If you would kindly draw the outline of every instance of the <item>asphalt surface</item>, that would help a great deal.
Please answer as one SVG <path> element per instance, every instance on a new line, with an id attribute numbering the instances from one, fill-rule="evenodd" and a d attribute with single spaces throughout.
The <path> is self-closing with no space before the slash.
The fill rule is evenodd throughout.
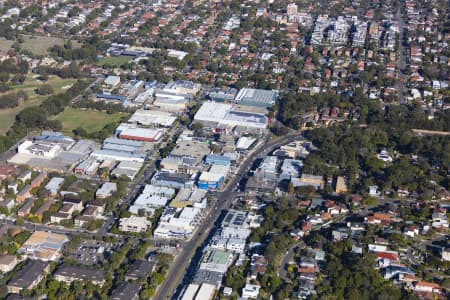
<path id="1" fill-rule="evenodd" d="M 278 274 L 279 277 L 281 278 L 285 278 L 286 276 L 287 271 L 286 266 L 293 258 L 294 254 L 294 250 L 298 247 L 304 248 L 306 246 L 302 239 L 299 241 L 291 246 L 286 252 L 281 262 L 280 267 Z"/>

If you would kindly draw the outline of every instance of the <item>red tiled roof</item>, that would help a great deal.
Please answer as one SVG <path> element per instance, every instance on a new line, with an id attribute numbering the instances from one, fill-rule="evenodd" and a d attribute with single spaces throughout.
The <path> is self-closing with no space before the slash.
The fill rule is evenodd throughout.
<path id="1" fill-rule="evenodd" d="M 394 261 L 398 261 L 398 255 L 394 254 L 396 253 L 382 252 L 375 252 L 375 256 L 376 254 L 377 258 L 384 259 L 388 259 Z"/>
<path id="2" fill-rule="evenodd" d="M 417 286 L 429 287 L 433 288 L 440 289 L 440 285 L 439 284 L 423 281 L 419 281 L 421 282 L 418 282 L 414 285 Z"/>

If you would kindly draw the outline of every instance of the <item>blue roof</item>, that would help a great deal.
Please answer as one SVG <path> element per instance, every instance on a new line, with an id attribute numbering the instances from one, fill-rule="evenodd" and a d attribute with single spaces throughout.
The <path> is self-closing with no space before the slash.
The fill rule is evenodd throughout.
<path id="1" fill-rule="evenodd" d="M 97 94 L 96 97 L 98 98 L 114 100 L 125 101 L 127 97 L 119 95 L 106 94 L 100 93 L 102 94 Z"/>
<path id="2" fill-rule="evenodd" d="M 139 51 L 126 50 L 122 52 L 122 55 L 127 56 L 139 56 L 143 55 L 143 52 Z"/>
<path id="3" fill-rule="evenodd" d="M 136 147 L 127 145 L 116 144 L 110 143 L 104 143 L 102 148 L 108 150 L 122 151 L 125 152 L 133 153 L 137 150 Z"/>
<path id="4" fill-rule="evenodd" d="M 226 156 L 216 155 L 207 155 L 205 159 L 207 162 L 209 161 L 213 161 L 230 162 L 231 160 L 231 158 Z"/>
<path id="5" fill-rule="evenodd" d="M 108 144 L 106 143 L 112 144 L 123 145 L 127 146 L 140 147 L 143 145 L 143 142 L 139 141 L 129 140 L 121 139 L 113 137 L 109 137 L 104 140 L 104 144 Z"/>
<path id="6" fill-rule="evenodd" d="M 34 139 L 37 140 L 53 142 L 71 141 L 75 141 L 73 139 L 64 135 L 60 132 L 57 132 L 43 131 L 41 135 L 34 136 Z"/>

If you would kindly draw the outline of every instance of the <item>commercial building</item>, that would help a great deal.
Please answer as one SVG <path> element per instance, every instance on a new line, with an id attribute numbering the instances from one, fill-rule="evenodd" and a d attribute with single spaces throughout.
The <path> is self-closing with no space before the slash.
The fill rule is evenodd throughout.
<path id="1" fill-rule="evenodd" d="M 206 199 L 205 197 L 207 192 L 203 190 L 197 189 L 188 189 L 182 188 L 184 189 L 180 189 L 175 197 L 170 203 L 170 207 L 175 207 L 173 208 L 181 209 L 187 206 L 192 206 L 200 208 L 206 208 Z"/>
<path id="2" fill-rule="evenodd" d="M 189 239 L 192 234 L 192 228 L 189 226 L 184 226 L 183 224 L 179 225 L 172 221 L 172 222 L 168 221 L 170 222 L 160 222 L 154 232 L 154 236 L 160 238 L 181 239 Z"/>
<path id="3" fill-rule="evenodd" d="M 253 89 L 245 88 L 240 90 L 235 99 L 235 102 L 241 105 L 255 106 L 260 107 L 266 107 L 268 108 L 273 106 L 278 96 L 279 92 L 275 90 L 269 90 Z"/>
<path id="4" fill-rule="evenodd" d="M 192 81 L 178 80 L 176 81 L 172 81 L 167 84 L 164 88 L 164 91 L 168 91 L 180 94 L 188 94 L 195 95 L 199 92 L 201 88 L 201 84 L 190 82 Z"/>
<path id="5" fill-rule="evenodd" d="M 190 188 L 194 187 L 194 180 L 191 175 L 185 174 L 174 173 L 164 172 L 157 172 L 153 177 L 151 181 L 151 184 L 158 186 L 163 186 L 172 188 L 177 189 L 186 188 Z"/>
<path id="6" fill-rule="evenodd" d="M 159 129 L 153 129 L 136 127 L 130 124 L 122 124 L 117 127 L 116 132 L 119 138 L 128 140 L 148 142 L 154 142 L 159 141 L 162 136 L 164 132 Z"/>
<path id="7" fill-rule="evenodd" d="M 69 150 L 75 144 L 75 140 L 73 138 L 66 136 L 61 132 L 46 131 L 42 131 L 41 134 L 33 137 L 34 142 L 38 143 L 57 144 L 65 151 Z"/>
<path id="8" fill-rule="evenodd" d="M 240 137 L 236 143 L 235 148 L 238 151 L 248 150 L 257 140 L 256 138 L 245 137 L 244 135 L 244 137 Z"/>
<path id="9" fill-rule="evenodd" d="M 100 160 L 126 161 L 133 162 L 139 162 L 143 163 L 145 161 L 146 155 L 145 153 L 130 153 L 122 151 L 109 150 L 105 149 L 99 149 L 101 150 L 96 150 L 91 153 L 91 157 Z"/>
<path id="10" fill-rule="evenodd" d="M 203 283 L 198 291 L 196 295 L 195 300 L 210 300 L 214 299 L 215 294 L 216 290 L 217 289 L 215 285 L 210 284 L 206 283 Z"/>
<path id="11" fill-rule="evenodd" d="M 194 300 L 197 293 L 199 289 L 200 285 L 196 284 L 189 284 L 185 291 L 184 292 L 182 297 L 181 300 Z"/>
<path id="12" fill-rule="evenodd" d="M 138 233 L 145 232 L 150 229 L 151 225 L 151 224 L 150 220 L 149 222 L 146 217 L 141 217 L 131 216 L 128 218 L 121 218 L 120 221 L 119 226 L 119 230 L 125 232 L 133 232 Z"/>
<path id="13" fill-rule="evenodd" d="M 302 161 L 298 160 L 289 159 L 285 159 L 282 164 L 281 167 L 280 181 L 285 180 L 291 181 L 291 178 L 296 178 L 300 177 L 301 171 L 303 167 L 303 165 Z"/>
<path id="14" fill-rule="evenodd" d="M 126 97 L 127 100 L 131 100 L 135 99 L 138 94 L 143 91 L 144 91 L 144 81 L 140 80 L 131 80 L 121 86 L 119 93 L 120 94 Z"/>
<path id="15" fill-rule="evenodd" d="M 75 140 L 72 138 L 63 134 L 62 132 L 54 131 L 49 131 L 43 130 L 40 135 L 33 136 L 33 140 L 37 142 L 40 141 L 40 142 L 55 143 L 60 145 L 63 150 L 68 150 L 75 144 Z"/>
<path id="16" fill-rule="evenodd" d="M 118 76 L 114 76 L 110 75 L 105 79 L 103 83 L 102 88 L 104 92 L 109 93 L 115 89 L 119 87 L 120 83 L 120 77 Z"/>
<path id="17" fill-rule="evenodd" d="M 89 282 L 95 285 L 102 286 L 105 281 L 105 275 L 104 271 L 99 270 L 89 269 L 85 267 L 65 265 L 59 266 L 54 275 L 54 279 L 58 281 L 63 282 L 70 285 L 73 281 L 84 281 Z"/>
<path id="18" fill-rule="evenodd" d="M 199 168 L 198 162 L 196 158 L 191 156 L 188 152 L 186 155 L 169 155 L 161 160 L 160 167 L 161 165 L 161 170 L 167 172 L 172 173 L 176 173 L 176 172 L 188 174 L 193 174 L 199 171 L 200 167 Z"/>
<path id="19" fill-rule="evenodd" d="M 74 168 L 74 172 L 78 174 L 87 175 L 91 176 L 96 174 L 97 170 L 99 169 L 100 163 L 94 158 L 90 158 L 85 160 L 84 160 L 78 165 Z"/>
<path id="20" fill-rule="evenodd" d="M 171 127 L 178 117 L 168 112 L 163 111 L 151 110 L 147 110 L 139 109 L 132 115 L 128 121 L 130 123 L 136 123 L 140 125 L 146 126 L 161 127 Z"/>
<path id="21" fill-rule="evenodd" d="M 245 239 L 233 238 L 219 238 L 212 240 L 212 241 L 210 245 L 211 248 L 223 250 L 227 250 L 232 251 L 236 253 L 244 253 L 246 245 L 246 241 Z"/>
<path id="22" fill-rule="evenodd" d="M 256 171 L 256 176 L 261 176 L 262 178 L 271 180 L 276 181 L 278 177 L 278 171 L 277 173 L 278 163 L 278 158 L 275 156 L 268 156 L 266 157 L 265 157 L 261 164 Z"/>
<path id="23" fill-rule="evenodd" d="M 245 212 L 234 210 L 229 210 L 225 216 L 222 222 L 221 227 L 216 233 L 214 237 L 212 242 L 211 247 L 218 249 L 222 249 L 232 251 L 238 253 L 243 253 L 245 249 L 246 245 L 246 241 L 251 233 L 251 229 L 247 220 L 247 216 Z"/>
<path id="24" fill-rule="evenodd" d="M 109 137 L 104 140 L 102 147 L 102 149 L 109 150 L 113 150 L 126 152 L 131 153 L 142 153 L 146 151 L 147 149 L 144 142 L 143 141 L 139 141 L 127 140 L 114 137 Z"/>
<path id="25" fill-rule="evenodd" d="M 43 231 L 35 231 L 22 246 L 18 249 L 18 253 L 23 255 L 29 258 L 38 259 L 45 261 L 55 261 L 61 257 L 61 251 L 65 243 L 69 241 L 68 237 L 63 234 L 57 234 L 49 232 Z"/>
<path id="26" fill-rule="evenodd" d="M 246 212 L 235 210 L 228 210 L 221 224 L 221 227 L 240 227 L 244 226 L 245 222 L 246 222 L 247 216 Z"/>
<path id="27" fill-rule="evenodd" d="M 208 164 L 212 164 L 225 166 L 229 166 L 231 162 L 231 161 L 230 157 L 219 155 L 214 154 L 206 156 L 205 161 Z"/>
<path id="28" fill-rule="evenodd" d="M 232 252 L 230 252 L 219 250 L 209 250 L 205 252 L 200 265 L 200 270 L 203 270 L 225 274 L 228 269 L 232 263 L 234 257 Z"/>
<path id="29" fill-rule="evenodd" d="M 50 266 L 48 262 L 44 262 L 36 260 L 29 260 L 25 265 L 7 284 L 7 289 L 9 293 L 13 293 L 18 294 L 23 290 L 30 290 L 37 286 L 44 277 L 49 270 Z"/>
<path id="30" fill-rule="evenodd" d="M 218 189 L 223 183 L 229 171 L 229 166 L 223 165 L 212 165 L 208 172 L 202 172 L 199 178 L 198 183 L 198 187 L 201 189 Z"/>
<path id="31" fill-rule="evenodd" d="M 20 144 L 17 149 L 18 153 L 32 155 L 37 156 L 48 159 L 52 159 L 62 151 L 61 147 L 57 144 L 44 142 L 35 142 L 28 140 L 26 140 Z"/>
<path id="32" fill-rule="evenodd" d="M 150 185 L 146 185 L 141 193 L 129 209 L 130 212 L 134 214 L 138 214 L 141 210 L 152 215 L 156 209 L 166 206 L 169 200 L 172 199 L 175 194 L 175 190 L 173 188 L 161 186 Z"/>
<path id="33" fill-rule="evenodd" d="M 24 165 L 28 165 L 34 169 L 50 171 L 65 172 L 72 169 L 75 164 L 77 164 L 91 152 L 94 146 L 93 142 L 80 141 L 76 142 L 71 138 L 65 136 L 61 133 L 57 132 L 43 132 L 42 134 L 34 137 L 32 141 L 26 140 L 19 145 L 17 149 L 17 153 L 8 161 L 13 164 Z"/>
<path id="34" fill-rule="evenodd" d="M 103 199 L 112 196 L 113 193 L 117 191 L 117 184 L 113 182 L 106 182 L 102 184 L 101 188 L 99 188 L 96 192 L 96 198 L 101 199 Z"/>
<path id="35" fill-rule="evenodd" d="M 194 121 L 201 122 L 206 127 L 215 128 L 224 127 L 233 128 L 238 126 L 240 127 L 259 130 L 265 130 L 268 124 L 268 119 L 265 114 L 241 111 L 235 110 L 231 104 L 213 102 L 210 101 L 204 102 L 194 117 Z"/>
<path id="36" fill-rule="evenodd" d="M 130 161 L 122 161 L 112 170 L 111 175 L 118 177 L 124 175 L 133 180 L 141 168 L 142 168 L 143 164 L 142 162 Z"/>
<path id="37" fill-rule="evenodd" d="M 134 100 L 134 103 L 143 104 L 145 104 L 148 100 L 149 102 L 153 99 L 154 89 L 155 88 L 149 88 L 146 86 L 144 91 L 138 94 Z"/>
<path id="38" fill-rule="evenodd" d="M 184 207 L 178 217 L 176 217 L 177 211 L 172 208 L 166 209 L 161 218 L 160 222 L 157 228 L 155 229 L 154 234 L 157 237 L 164 238 L 187 239 L 191 237 L 195 228 L 198 224 L 200 220 L 201 213 L 201 209 L 196 207 Z"/>
<path id="39" fill-rule="evenodd" d="M 122 102 L 126 101 L 126 97 L 122 95 L 117 95 L 111 94 L 108 92 L 104 92 L 106 93 L 100 93 L 96 94 L 96 98 L 98 99 L 102 99 L 106 101 L 113 102 L 117 102 L 124 103 Z"/>
<path id="40" fill-rule="evenodd" d="M 211 153 L 209 144 L 203 141 L 177 141 L 176 145 L 172 151 L 171 150 L 170 156 L 173 156 L 187 158 L 193 158 L 195 161 L 185 161 L 183 162 L 192 165 L 196 165 L 202 162 L 205 156 Z"/>
<path id="41" fill-rule="evenodd" d="M 155 99 L 153 103 L 153 106 L 157 107 L 161 110 L 177 113 L 181 112 L 186 110 L 188 103 L 193 99 L 192 95 L 188 94 L 182 94 L 164 90 L 156 90 L 155 95 Z"/>
<path id="42" fill-rule="evenodd" d="M 225 88 L 221 88 L 215 87 L 207 92 L 207 97 L 213 101 L 220 102 L 230 102 L 234 100 L 238 92 L 238 90 L 234 88 L 227 87 Z"/>

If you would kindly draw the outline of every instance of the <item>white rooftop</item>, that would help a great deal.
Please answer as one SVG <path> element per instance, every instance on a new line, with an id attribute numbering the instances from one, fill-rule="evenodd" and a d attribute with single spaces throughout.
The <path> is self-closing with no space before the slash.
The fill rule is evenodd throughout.
<path id="1" fill-rule="evenodd" d="M 194 119 L 198 121 L 211 122 L 217 122 L 217 123 L 229 126 L 238 126 L 256 128 L 264 129 L 267 127 L 268 119 L 266 115 L 258 113 L 245 112 L 241 111 L 237 111 L 233 110 L 233 106 L 230 104 L 213 102 L 209 101 L 208 102 L 204 102 L 194 117 Z"/>
<path id="2" fill-rule="evenodd" d="M 177 117 L 172 114 L 168 112 L 152 110 L 146 110 L 140 109 L 133 114 L 128 121 L 131 123 L 138 123 L 145 126 L 154 125 L 160 125 L 166 127 L 170 127 L 175 121 Z"/>

